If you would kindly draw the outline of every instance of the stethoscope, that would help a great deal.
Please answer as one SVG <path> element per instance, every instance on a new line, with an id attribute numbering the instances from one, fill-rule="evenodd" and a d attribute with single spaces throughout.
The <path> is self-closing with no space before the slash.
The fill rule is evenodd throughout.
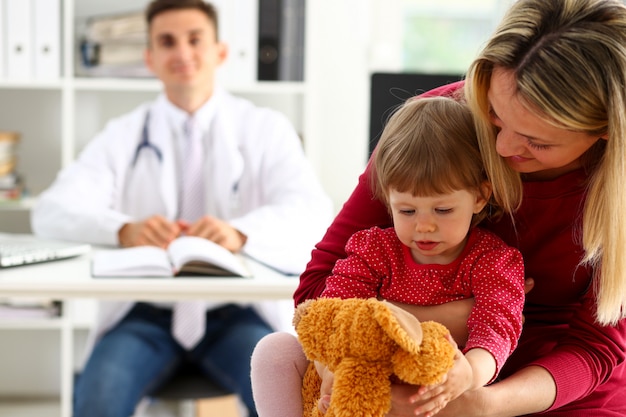
<path id="1" fill-rule="evenodd" d="M 150 112 L 148 111 L 145 117 L 141 135 L 141 140 L 136 148 L 132 163 L 132 167 L 135 168 L 142 149 L 146 148 L 153 150 L 159 163 L 162 163 L 162 152 L 157 146 L 150 142 L 149 137 L 148 128 L 150 117 Z M 231 200 L 230 204 L 232 209 L 239 209 L 239 183 L 238 181 L 233 184 L 231 192 Z"/>
<path id="2" fill-rule="evenodd" d="M 135 167 L 141 151 L 143 148 L 152 149 L 156 155 L 160 164 L 162 161 L 162 153 L 160 149 L 149 141 L 148 127 L 150 116 L 150 112 L 148 111 L 145 117 L 141 135 L 141 140 L 136 149 L 135 152 L 132 164 L 133 169 Z"/>

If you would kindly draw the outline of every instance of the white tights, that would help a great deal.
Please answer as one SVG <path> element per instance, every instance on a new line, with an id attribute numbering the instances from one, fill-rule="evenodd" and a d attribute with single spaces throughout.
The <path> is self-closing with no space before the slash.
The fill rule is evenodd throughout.
<path id="1" fill-rule="evenodd" d="M 251 382 L 256 409 L 259 417 L 302 417 L 303 407 L 301 392 L 302 388 L 302 380 L 309 363 L 295 335 L 283 332 L 277 332 L 268 335 L 259 341 L 253 352 L 251 360 Z"/>

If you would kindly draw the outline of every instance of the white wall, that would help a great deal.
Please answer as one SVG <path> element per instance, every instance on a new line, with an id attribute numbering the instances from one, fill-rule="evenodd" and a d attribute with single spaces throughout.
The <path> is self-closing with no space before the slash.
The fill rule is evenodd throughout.
<path id="1" fill-rule="evenodd" d="M 309 59 L 306 65 L 306 75 L 312 97 L 311 108 L 307 108 L 308 129 L 313 137 L 308 138 L 307 152 L 316 167 L 323 185 L 334 201 L 337 211 L 355 187 L 359 175 L 363 170 L 367 161 L 369 117 L 369 76 L 368 65 L 370 18 L 370 0 L 309 0 L 309 4 L 315 2 L 314 7 L 308 6 L 307 12 L 313 14 L 311 21 L 319 22 L 316 26 L 307 28 L 307 46 L 310 50 Z"/>

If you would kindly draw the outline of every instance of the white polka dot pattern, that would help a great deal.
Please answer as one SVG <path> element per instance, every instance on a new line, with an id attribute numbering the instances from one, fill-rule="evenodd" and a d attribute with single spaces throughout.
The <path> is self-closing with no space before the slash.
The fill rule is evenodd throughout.
<path id="1" fill-rule="evenodd" d="M 498 371 L 517 344 L 521 331 L 521 317 L 524 299 L 524 266 L 520 252 L 516 249 L 505 245 L 503 241 L 491 233 L 481 229 L 474 229 L 462 254 L 453 262 L 447 265 L 431 264 L 418 264 L 412 259 L 409 249 L 399 241 L 393 228 L 383 229 L 375 228 L 358 232 L 353 235 L 346 246 L 347 258 L 337 261 L 332 276 L 327 279 L 323 297 L 357 298 L 381 297 L 387 300 L 417 305 L 434 305 L 474 297 L 475 304 L 467 323 L 470 334 L 465 350 L 480 347 L 492 353 L 496 359 Z"/>

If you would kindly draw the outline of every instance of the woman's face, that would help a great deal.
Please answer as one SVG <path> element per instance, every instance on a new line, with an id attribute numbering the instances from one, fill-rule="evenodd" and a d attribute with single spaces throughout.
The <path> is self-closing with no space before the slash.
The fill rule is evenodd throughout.
<path id="1" fill-rule="evenodd" d="M 596 135 L 572 131 L 561 128 L 554 127 L 525 108 L 517 96 L 514 74 L 511 70 L 496 68 L 493 73 L 488 96 L 491 108 L 491 121 L 497 128 L 496 150 L 515 171 L 526 174 L 529 179 L 551 179 L 581 167 L 580 157 L 600 138 Z"/>

